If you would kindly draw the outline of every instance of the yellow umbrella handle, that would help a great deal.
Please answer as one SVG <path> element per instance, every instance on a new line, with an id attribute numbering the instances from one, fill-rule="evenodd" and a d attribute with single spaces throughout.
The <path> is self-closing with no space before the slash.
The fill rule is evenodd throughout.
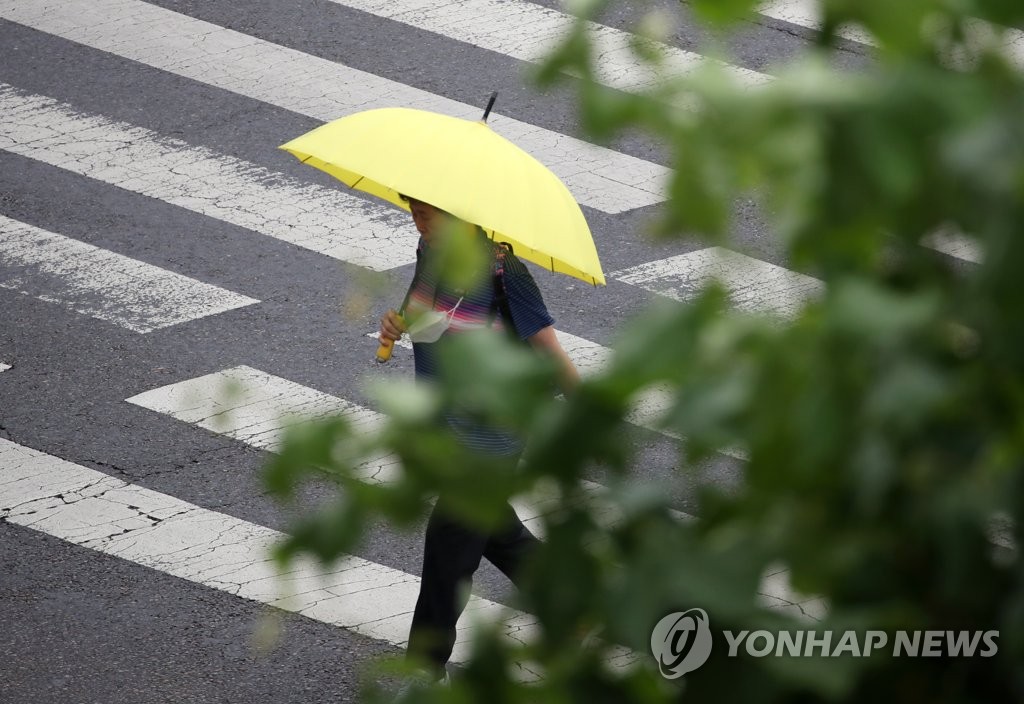
<path id="1" fill-rule="evenodd" d="M 380 344 L 376 353 L 376 361 L 379 363 L 386 363 L 391 358 L 394 346 L 394 341 L 386 340 Z"/>
<path id="2" fill-rule="evenodd" d="M 394 341 L 386 340 L 381 342 L 376 353 L 376 361 L 379 363 L 386 363 L 392 356 L 394 345 Z M 402 322 L 402 329 L 405 330 L 404 313 L 406 301 L 403 301 L 403 305 L 398 314 L 399 318 Z"/>

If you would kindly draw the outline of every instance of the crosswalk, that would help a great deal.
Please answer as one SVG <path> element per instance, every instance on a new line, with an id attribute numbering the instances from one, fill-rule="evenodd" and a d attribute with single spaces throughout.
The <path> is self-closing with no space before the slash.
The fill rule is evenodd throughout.
<path id="1" fill-rule="evenodd" d="M 401 70 L 370 72 L 338 60 L 338 52 L 296 39 L 334 21 L 346 20 L 380 39 L 345 51 L 416 56 L 417 45 L 400 41 L 424 32 L 461 51 L 488 53 L 494 83 L 518 84 L 525 63 L 535 62 L 567 26 L 568 14 L 523 0 L 434 3 L 424 0 L 299 2 L 294 7 L 309 21 L 287 36 L 266 27 L 264 9 L 253 8 L 245 30 L 212 22 L 187 3 L 133 0 L 0 0 L 0 33 L 20 38 L 0 46 L 0 162 L 46 165 L 66 183 L 81 183 L 131 206 L 109 215 L 138 225 L 98 244 L 84 241 L 79 213 L 64 208 L 61 188 L 41 177 L 26 178 L 25 185 L 45 207 L 0 196 L 0 531 L 28 529 L 225 595 L 285 611 L 398 647 L 404 643 L 418 584 L 418 538 L 388 535 L 331 568 L 302 563 L 278 576 L 267 553 L 288 526 L 270 511 L 244 518 L 212 496 L 184 500 L 185 465 L 152 458 L 151 445 L 209 445 L 237 455 L 240 467 L 277 450 L 288 424 L 340 414 L 369 434 L 383 421 L 360 391 L 374 375 L 410 375 L 407 355 L 383 369 L 373 366 L 372 323 L 390 300 L 342 312 L 341 295 L 311 296 L 369 282 L 393 298 L 410 276 L 417 236 L 405 214 L 298 170 L 275 148 L 310 125 L 364 109 L 401 104 L 476 119 L 480 110 L 447 85 L 430 90 L 401 81 Z M 787 317 L 824 293 L 824 282 L 792 269 L 742 232 L 734 248 L 639 243 L 635 214 L 663 202 L 669 170 L 650 154 L 592 144 L 552 127 L 543 110 L 532 107 L 505 116 L 499 103 L 493 128 L 534 154 L 562 178 L 587 211 L 609 278 L 608 291 L 568 295 L 561 280 L 538 273 L 565 348 L 584 374 L 608 364 L 614 332 L 626 312 L 601 307 L 620 299 L 634 305 L 664 297 L 686 302 L 711 278 L 721 283 L 738 309 Z M 153 70 L 185 87 L 175 97 L 181 129 L 161 130 L 112 109 L 122 96 L 109 95 L 110 111 L 82 107 L 81 95 L 66 84 L 60 64 L 44 76 L 33 69 L 55 45 L 86 63 L 99 54 L 126 75 Z M 266 281 L 282 274 L 272 263 L 221 279 L 146 253 L 175 248 L 155 235 L 145 213 L 173 213 L 181 244 L 200 242 L 225 226 L 243 234 L 210 250 L 227 260 L 244 252 L 322 258 L 332 265 L 307 271 L 301 281 Z M 677 477 L 679 440 L 658 423 L 671 401 L 657 388 L 636 400 L 630 416 L 650 463 L 637 481 Z M 502 582 L 484 571 L 461 630 L 456 658 L 465 658 L 474 620 L 499 622 L 510 639 L 527 638 L 532 620 L 511 608 Z M 590 25 L 602 56 L 600 80 L 618 90 L 643 90 L 658 78 L 641 70 L 628 47 L 632 37 L 618 28 Z M 244 121 L 249 159 L 217 144 L 202 125 L 190 121 L 192 92 L 215 90 L 221 105 L 236 106 L 217 126 Z M 781 567 L 764 576 L 763 602 L 802 618 L 821 617 L 825 604 L 792 592 Z M 105 436 L 113 455 L 136 457 L 137 467 L 76 451 L 77 423 Z M 727 450 L 704 469 L 723 482 L 739 480 L 743 451 Z M 392 456 L 363 458 L 362 479 L 388 482 L 402 469 Z M 538 531 L 555 496 L 522 497 L 517 509 Z M 981 259 L 970 243 L 949 233 L 928 245 L 969 262 Z M 705 58 L 680 46 L 660 46 L 672 71 L 690 71 Z M 766 3 L 765 15 L 812 26 L 796 3 Z M 737 65 L 725 67 L 738 81 L 751 86 L 769 83 L 771 77 Z M 76 366 L 105 343 L 112 361 L 89 371 Z M 65 385 L 59 405 L 46 390 L 51 383 Z M 94 321 L 85 340 L 77 336 L 82 320 Z M 603 488 L 592 482 L 587 488 L 598 505 Z M 625 239 L 638 242 L 621 251 L 610 244 Z M 321 349 L 309 341 L 334 335 Z M 38 556 L 59 570 L 58 557 Z M 159 473 L 162 491 L 147 486 Z M 331 319 L 329 331 L 310 325 Z M 242 482 L 237 475 L 209 481 Z M 778 41 L 803 41 L 781 32 Z"/>

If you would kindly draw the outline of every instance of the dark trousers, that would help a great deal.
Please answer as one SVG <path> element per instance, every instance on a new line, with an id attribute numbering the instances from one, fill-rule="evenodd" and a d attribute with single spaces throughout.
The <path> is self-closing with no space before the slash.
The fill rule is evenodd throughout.
<path id="1" fill-rule="evenodd" d="M 413 617 L 408 649 L 410 655 L 423 659 L 435 666 L 440 674 L 450 657 L 456 640 L 456 624 L 465 606 L 465 596 L 482 557 L 486 558 L 517 585 L 524 559 L 539 543 L 538 539 L 524 526 L 512 507 L 506 504 L 506 514 L 499 529 L 489 533 L 484 533 L 464 525 L 446 514 L 439 500 L 430 517 L 426 529 L 421 586 Z"/>

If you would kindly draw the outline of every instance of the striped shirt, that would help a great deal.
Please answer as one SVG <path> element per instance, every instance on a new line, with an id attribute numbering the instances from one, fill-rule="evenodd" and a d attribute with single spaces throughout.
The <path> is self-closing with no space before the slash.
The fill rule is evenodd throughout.
<path id="1" fill-rule="evenodd" d="M 483 277 L 472 289 L 464 291 L 454 290 L 440 281 L 432 261 L 430 248 L 421 240 L 416 275 L 411 285 L 406 310 L 406 318 L 411 321 L 424 312 L 430 310 L 448 313 L 455 309 L 449 328 L 436 343 L 413 343 L 416 378 L 420 381 L 436 379 L 440 374 L 439 357 L 445 341 L 463 332 L 491 327 L 501 331 L 508 324 L 495 306 L 494 274 Z M 525 340 L 555 322 L 546 307 L 535 281 L 526 266 L 511 252 L 504 256 L 503 280 L 516 335 Z M 509 455 L 521 452 L 522 442 L 507 431 L 485 425 L 450 412 L 446 418 L 456 438 L 469 449 L 488 454 Z M 487 245 L 492 263 L 496 261 L 499 247 L 488 240 Z"/>

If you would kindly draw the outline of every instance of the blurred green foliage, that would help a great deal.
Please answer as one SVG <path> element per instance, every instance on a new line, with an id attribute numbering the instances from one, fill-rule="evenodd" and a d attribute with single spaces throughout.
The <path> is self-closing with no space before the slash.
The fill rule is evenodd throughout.
<path id="1" fill-rule="evenodd" d="M 338 504 L 303 518 L 279 553 L 282 560 L 306 551 L 328 561 L 356 547 L 369 520 L 382 515 L 402 525 L 419 525 L 431 495 L 442 490 L 468 519 L 485 526 L 505 499 L 553 483 L 561 500 L 544 520 L 546 539 L 520 600 L 541 624 L 536 643 L 516 647 L 490 631 L 481 634 L 463 676 L 450 689 L 413 694 L 409 701 L 482 702 L 995 702 L 1024 701 L 1024 565 L 1020 558 L 1024 504 L 1024 74 L 1007 59 L 998 27 L 985 29 L 978 18 L 1009 25 L 1024 23 L 1024 5 L 1016 0 L 825 0 L 820 39 L 765 87 L 746 88 L 712 65 L 639 95 L 612 91 L 592 81 L 594 52 L 581 22 L 539 72 L 543 81 L 578 75 L 581 124 L 598 141 L 640 128 L 665 143 L 675 173 L 658 232 L 728 246 L 736 200 L 755 197 L 791 266 L 826 281 L 826 294 L 786 322 L 737 313 L 715 284 L 690 304 L 661 303 L 626 323 L 609 367 L 564 401 L 550 397 L 555 368 L 496 335 L 467 336 L 448 350 L 446 384 L 430 389 L 390 384 L 375 391 L 389 423 L 374 437 L 354 435 L 341 420 L 298 429 L 266 473 L 269 489 L 286 499 L 308 478 L 328 476 L 340 483 Z M 677 681 L 662 679 L 650 655 L 651 628 L 663 615 L 696 606 L 707 610 L 714 629 L 999 631 L 995 657 L 896 658 L 881 650 L 868 657 L 729 657 L 719 636 L 707 665 Z M 681 437 L 681 465 L 730 447 L 745 449 L 742 486 L 702 489 L 694 523 L 675 518 L 664 492 L 645 486 L 624 432 L 624 416 L 639 393 L 667 388 L 671 402 L 661 424 Z M 532 438 L 527 462 L 518 469 L 466 454 L 442 429 L 443 409 L 454 404 L 483 419 L 515 428 Z M 763 576 L 782 565 L 799 591 L 827 599 L 824 620 L 809 624 L 764 607 L 756 596 Z M 860 26 L 875 38 L 870 67 L 854 75 L 830 67 L 839 27 Z M 693 13 L 725 37 L 753 15 L 753 0 L 693 0 Z M 398 454 L 406 471 L 396 483 L 369 486 L 352 474 L 359 459 L 386 450 Z M 937 232 L 956 232 L 983 253 L 979 263 L 964 263 L 925 246 Z M 535 662 L 545 677 L 527 686 L 514 680 L 512 662 Z M 616 643 L 636 651 L 638 663 L 624 670 L 605 663 Z M 580 483 L 598 467 L 609 489 L 596 504 Z M 583 19 L 599 20 L 613 2 L 574 2 Z M 581 648 L 580 633 L 602 627 L 600 641 Z"/>

